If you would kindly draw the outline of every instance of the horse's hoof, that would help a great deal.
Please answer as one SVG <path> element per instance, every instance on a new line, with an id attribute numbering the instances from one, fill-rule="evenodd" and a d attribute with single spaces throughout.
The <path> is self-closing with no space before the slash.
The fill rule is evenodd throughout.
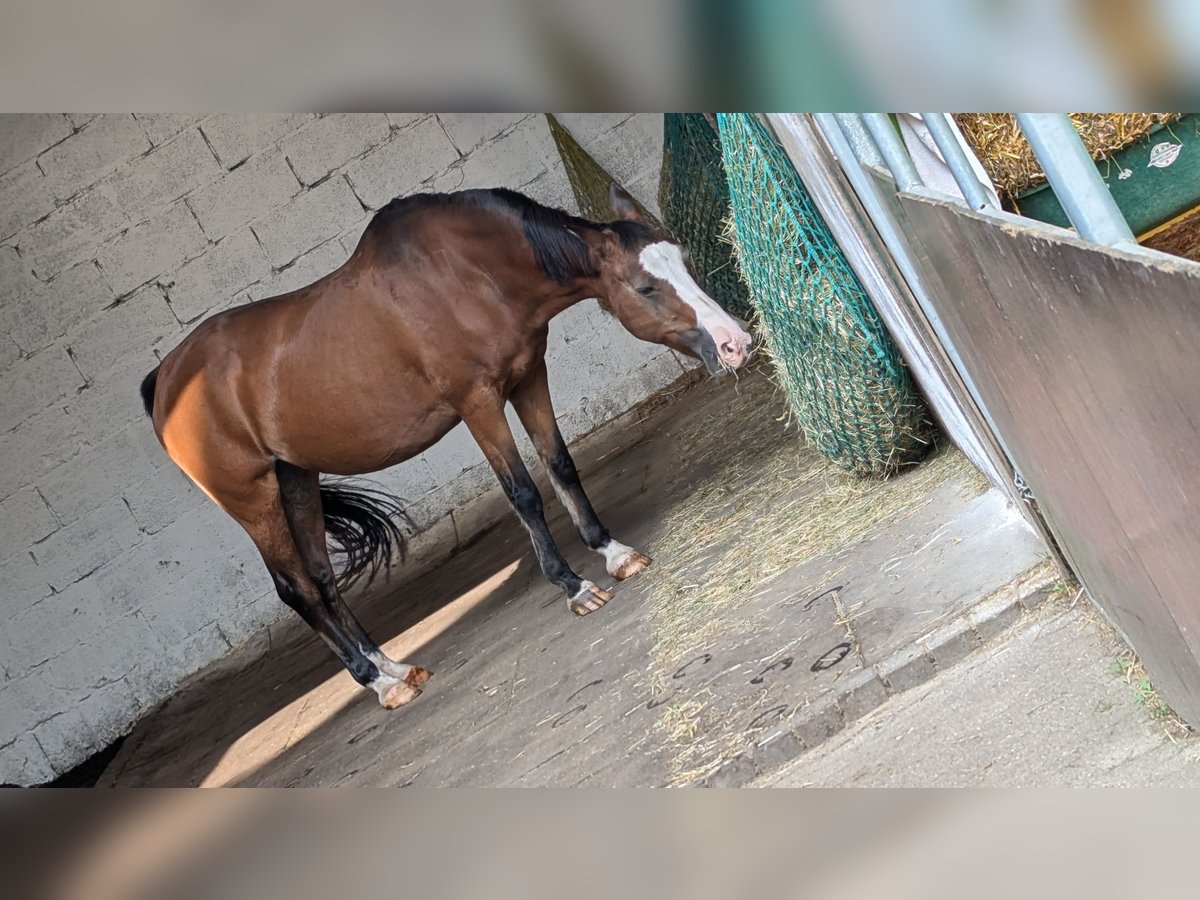
<path id="1" fill-rule="evenodd" d="M 569 608 L 576 615 L 582 617 L 599 609 L 612 599 L 612 593 L 593 584 L 585 581 L 579 593 L 569 601 Z"/>
<path id="2" fill-rule="evenodd" d="M 652 563 L 651 559 L 635 550 L 631 550 L 628 555 L 614 565 L 615 571 L 609 573 L 618 580 L 623 581 L 641 572 Z"/>
<path id="3" fill-rule="evenodd" d="M 394 676 L 383 676 L 384 683 L 375 685 L 380 703 L 385 709 L 395 709 L 413 700 L 423 692 L 419 689 L 430 677 L 432 673 L 425 669 L 417 666 L 409 666 L 407 671 L 401 679 Z"/>
<path id="4" fill-rule="evenodd" d="M 404 679 L 405 682 L 414 687 L 419 687 L 429 680 L 432 674 L 429 670 L 416 666 L 411 666 L 410 671 Z"/>
<path id="5" fill-rule="evenodd" d="M 379 693 L 379 702 L 386 709 L 395 709 L 413 700 L 422 693 L 421 689 L 402 681 Z"/>

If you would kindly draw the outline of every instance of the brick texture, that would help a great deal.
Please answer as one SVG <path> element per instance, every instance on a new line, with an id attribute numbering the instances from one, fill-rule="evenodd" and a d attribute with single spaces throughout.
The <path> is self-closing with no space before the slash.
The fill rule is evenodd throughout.
<path id="1" fill-rule="evenodd" d="M 221 180 L 198 191 L 187 200 L 207 237 L 216 241 L 247 224 L 251 223 L 291 200 L 302 188 L 279 149 L 273 147 L 245 161 Z"/>
<path id="2" fill-rule="evenodd" d="M 71 122 L 64 114 L 6 115 L 0 133 L 0 172 L 5 172 L 37 156 L 72 134 L 73 127 Z"/>
<path id="3" fill-rule="evenodd" d="M 125 295 L 159 275 L 176 269 L 189 259 L 198 255 L 205 247 L 207 242 L 196 220 L 182 200 L 163 213 L 130 229 L 100 251 L 97 260 L 118 297 Z"/>
<path id="4" fill-rule="evenodd" d="M 25 279 L 11 291 L 0 309 L 0 328 L 24 353 L 34 353 L 61 337 L 80 323 L 99 313 L 113 302 L 114 295 L 94 261 L 86 261 L 66 270 L 47 284 L 31 276 Z"/>
<path id="5" fill-rule="evenodd" d="M 85 192 L 72 201 L 54 210 L 11 238 L 12 246 L 18 249 L 22 258 L 39 278 L 47 280 L 74 263 L 95 256 L 95 250 L 101 242 L 129 225 L 129 221 L 114 198 L 102 187 L 96 187 Z"/>
<path id="6" fill-rule="evenodd" d="M 390 134 L 390 125 L 385 114 L 333 115 L 319 118 L 285 139 L 281 146 L 299 179 L 306 185 L 312 185 L 324 178 L 332 171 L 384 142 Z"/>
<path id="7" fill-rule="evenodd" d="M 38 165 L 45 173 L 56 196 L 63 200 L 72 196 L 150 149 L 151 145 L 142 128 L 131 114 L 97 116 L 80 130 L 38 157 Z"/>
<path id="8" fill-rule="evenodd" d="M 125 168 L 111 177 L 112 190 L 130 221 L 139 222 L 155 214 L 171 202 L 214 179 L 224 171 L 198 129 L 190 128 L 165 145 L 156 148 L 136 165 Z"/>

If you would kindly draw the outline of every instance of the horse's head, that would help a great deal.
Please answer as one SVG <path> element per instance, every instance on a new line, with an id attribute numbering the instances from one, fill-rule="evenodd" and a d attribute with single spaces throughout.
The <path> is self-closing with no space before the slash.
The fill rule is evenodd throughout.
<path id="1" fill-rule="evenodd" d="M 602 301 L 630 333 L 642 340 L 661 344 L 703 361 L 711 374 L 743 366 L 749 355 L 753 339 L 738 322 L 700 288 L 686 266 L 687 249 L 645 223 L 633 199 L 615 183 L 610 187 L 610 200 L 619 222 L 603 232 L 600 267 L 604 294 Z M 638 223 L 639 227 L 620 227 L 623 222 Z"/>

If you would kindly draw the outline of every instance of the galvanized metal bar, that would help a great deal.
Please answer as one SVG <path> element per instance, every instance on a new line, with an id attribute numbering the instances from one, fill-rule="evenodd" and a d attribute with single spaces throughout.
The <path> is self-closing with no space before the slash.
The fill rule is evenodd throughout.
<path id="1" fill-rule="evenodd" d="M 814 119 L 835 154 L 841 161 L 843 169 L 897 267 L 913 294 L 957 372 L 961 374 L 971 396 L 983 413 L 993 434 L 997 432 L 969 377 L 969 370 L 964 366 L 940 321 L 928 285 L 915 266 L 910 249 L 892 214 L 883 202 L 870 179 L 855 148 L 849 145 L 849 136 L 841 130 L 839 118 L 827 113 L 815 113 Z"/>
<path id="2" fill-rule="evenodd" d="M 888 167 L 900 190 L 905 191 L 922 184 L 919 174 L 901 138 L 889 117 L 883 113 L 862 113 L 861 118 Z"/>
<path id="3" fill-rule="evenodd" d="M 1067 115 L 1043 113 L 1016 113 L 1016 117 L 1061 205 L 1080 236 L 1104 245 L 1117 245 L 1136 242 L 1134 236 Z"/>
<path id="4" fill-rule="evenodd" d="M 883 160 L 860 116 L 852 113 L 842 113 L 826 114 L 813 114 L 817 116 L 832 117 L 840 128 L 858 160 L 866 165 L 881 169 L 884 165 Z"/>
<path id="5" fill-rule="evenodd" d="M 979 180 L 970 161 L 948 122 L 944 113 L 921 113 L 922 120 L 953 176 L 969 206 L 976 211 L 992 208 L 991 200 L 986 190 Z"/>

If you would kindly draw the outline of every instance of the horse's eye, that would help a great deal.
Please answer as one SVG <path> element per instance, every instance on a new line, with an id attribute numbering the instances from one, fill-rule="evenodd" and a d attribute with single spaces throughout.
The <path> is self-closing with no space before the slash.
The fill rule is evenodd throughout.
<path id="1" fill-rule="evenodd" d="M 642 287 L 636 288 L 638 293 L 644 296 L 648 296 L 654 293 L 656 289 L 654 285 L 647 285 Z"/>

